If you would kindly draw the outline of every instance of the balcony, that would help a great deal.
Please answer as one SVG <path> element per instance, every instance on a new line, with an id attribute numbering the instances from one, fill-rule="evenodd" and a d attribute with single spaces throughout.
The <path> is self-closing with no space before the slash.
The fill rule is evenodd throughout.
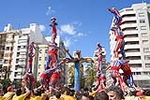
<path id="1" fill-rule="evenodd" d="M 28 56 L 24 55 L 20 55 L 15 58 L 21 58 L 19 59 L 23 58 L 26 58 Z"/>
<path id="2" fill-rule="evenodd" d="M 133 27 L 137 27 L 137 24 L 135 23 L 124 23 L 126 24 L 122 24 L 121 27 L 122 29 L 126 28 L 130 27 L 128 28 Z"/>
<path id="3" fill-rule="evenodd" d="M 28 45 L 28 43 L 26 42 L 21 42 L 23 43 L 19 43 L 18 46 Z"/>
<path id="4" fill-rule="evenodd" d="M 124 35 L 137 34 L 138 34 L 138 31 L 136 30 L 125 30 L 127 31 L 123 31 Z"/>
<path id="5" fill-rule="evenodd" d="M 126 37 L 123 39 L 127 42 L 139 41 L 139 38 L 137 37 Z"/>
<path id="6" fill-rule="evenodd" d="M 141 65 L 142 61 L 140 60 L 130 60 L 129 64 L 139 64 L 140 63 Z"/>
<path id="7" fill-rule="evenodd" d="M 6 43 L 5 46 L 8 47 L 13 47 L 13 44 L 11 43 Z"/>
<path id="8" fill-rule="evenodd" d="M 26 65 L 26 62 L 20 62 L 22 61 L 18 62 L 18 65 Z"/>
<path id="9" fill-rule="evenodd" d="M 129 44 L 131 45 L 126 44 L 124 50 L 131 49 L 139 49 L 140 47 L 140 45 L 136 44 L 133 45 Z"/>
<path id="10" fill-rule="evenodd" d="M 12 64 L 7 63 L 3 63 L 3 66 L 10 66 Z"/>
<path id="11" fill-rule="evenodd" d="M 123 16 L 124 15 L 126 15 L 126 16 L 131 14 L 135 14 L 136 13 L 132 10 L 128 11 L 123 11 L 119 13 Z M 124 10 L 125 10 L 125 9 L 124 8 Z"/>
<path id="12" fill-rule="evenodd" d="M 27 40 L 28 38 L 28 36 L 22 36 L 18 39 L 21 40 Z"/>
<path id="13" fill-rule="evenodd" d="M 127 52 L 125 53 L 127 57 L 136 56 L 141 56 L 141 53 L 139 52 Z"/>
<path id="14" fill-rule="evenodd" d="M 131 16 L 127 17 L 123 17 L 122 22 L 129 21 L 133 21 L 137 20 L 135 16 L 129 17 Z"/>
<path id="15" fill-rule="evenodd" d="M 21 30 L 22 32 L 22 34 L 27 34 L 27 35 L 32 32 L 31 31 L 29 28 L 25 28 Z"/>
<path id="16" fill-rule="evenodd" d="M 27 50 L 25 49 L 18 49 L 19 52 L 27 52 Z"/>

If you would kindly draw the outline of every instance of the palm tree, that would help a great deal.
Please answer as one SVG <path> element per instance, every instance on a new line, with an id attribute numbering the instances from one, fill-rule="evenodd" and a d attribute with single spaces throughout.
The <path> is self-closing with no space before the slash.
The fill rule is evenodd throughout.
<path id="1" fill-rule="evenodd" d="M 68 66 L 68 71 L 67 72 L 68 76 L 69 84 L 73 85 L 74 83 L 74 65 L 70 65 L 72 66 Z"/>

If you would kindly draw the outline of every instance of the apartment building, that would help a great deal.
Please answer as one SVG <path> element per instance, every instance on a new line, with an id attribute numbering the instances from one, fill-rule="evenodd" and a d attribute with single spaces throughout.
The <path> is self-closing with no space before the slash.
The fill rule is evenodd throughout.
<path id="1" fill-rule="evenodd" d="M 36 44 L 41 43 L 48 43 L 42 35 L 39 26 L 34 23 L 31 23 L 29 27 L 30 28 L 24 28 L 17 30 L 13 29 L 11 24 L 8 24 L 8 25 L 4 27 L 4 31 L 2 32 L 0 32 L 1 42 L 0 44 L 3 45 L 0 48 L 1 53 L 0 54 L 1 64 L 0 62 L 1 73 L 0 71 L 1 77 L 1 79 L 8 78 L 10 78 L 11 81 L 18 80 L 22 79 L 22 76 L 25 74 L 27 66 L 27 61 L 28 55 L 27 57 L 28 51 L 28 46 L 33 40 Z M 33 64 L 33 72 L 34 74 L 34 69 L 36 65 L 35 64 Z M 34 63 L 35 63 L 35 59 L 34 58 L 33 62 Z"/>
<path id="2" fill-rule="evenodd" d="M 122 23 L 121 27 L 124 34 L 125 45 L 125 49 L 126 58 L 129 59 L 130 62 L 129 63 L 134 76 L 135 83 L 142 87 L 149 87 L 150 85 L 150 4 L 144 3 L 137 3 L 139 4 L 134 4 L 130 7 L 126 8 L 124 8 L 119 11 L 122 17 Z M 110 36 L 110 44 L 111 56 L 111 60 L 113 60 L 113 51 L 116 41 L 115 43 L 115 38 L 111 31 L 109 32 Z"/>
<path id="3" fill-rule="evenodd" d="M 4 68 L 3 67 L 3 61 L 4 63 L 3 57 L 4 59 L 5 46 L 7 34 L 1 33 L 0 36 L 0 78 L 6 78 L 6 74 L 5 74 L 7 70 L 6 68 L 8 67 Z"/>

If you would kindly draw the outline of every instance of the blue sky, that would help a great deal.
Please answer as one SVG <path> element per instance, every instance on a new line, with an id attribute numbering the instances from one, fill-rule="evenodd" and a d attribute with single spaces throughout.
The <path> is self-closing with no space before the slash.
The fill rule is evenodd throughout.
<path id="1" fill-rule="evenodd" d="M 109 37 L 108 33 L 110 28 L 111 22 L 113 15 L 109 12 L 107 10 L 108 7 L 116 7 L 118 10 L 126 7 L 130 7 L 132 4 L 136 3 L 140 3 L 143 1 L 141 0 L 1 0 L 0 3 L 0 31 L 3 31 L 4 26 L 9 23 L 13 24 L 14 29 L 24 28 L 25 27 L 29 27 L 30 22 L 31 23 L 36 23 L 40 26 L 42 30 L 42 34 L 45 36 L 49 36 L 51 35 L 51 31 L 49 25 L 51 16 L 55 16 L 57 19 L 58 25 L 57 30 L 58 28 L 58 33 L 61 37 L 64 42 L 71 53 L 75 50 L 81 50 L 82 52 L 82 56 L 85 57 L 89 56 L 89 57 L 93 56 L 94 51 L 96 47 L 96 43 L 98 42 L 104 47 L 105 47 L 107 54 L 107 61 L 111 60 L 110 59 L 109 38 Z M 150 3 L 150 0 L 146 0 L 147 3 Z"/>

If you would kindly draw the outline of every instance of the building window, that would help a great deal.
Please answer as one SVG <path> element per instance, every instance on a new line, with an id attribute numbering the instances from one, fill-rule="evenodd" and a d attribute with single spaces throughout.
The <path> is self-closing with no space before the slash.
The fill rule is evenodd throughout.
<path id="1" fill-rule="evenodd" d="M 143 13 L 139 13 L 139 17 L 144 17 L 146 15 Z"/>
<path id="2" fill-rule="evenodd" d="M 146 30 L 146 26 L 141 26 L 140 29 L 142 30 Z"/>
<path id="3" fill-rule="evenodd" d="M 39 52 L 42 53 L 42 49 L 39 49 Z"/>
<path id="4" fill-rule="evenodd" d="M 38 69 L 42 68 L 41 67 L 41 64 L 39 64 Z"/>
<path id="5" fill-rule="evenodd" d="M 41 61 L 41 57 L 39 57 L 39 61 Z"/>
<path id="6" fill-rule="evenodd" d="M 17 57 L 21 56 L 20 55 L 20 52 L 17 52 Z"/>
<path id="7" fill-rule="evenodd" d="M 136 72 L 136 75 L 141 75 L 141 72 Z"/>
<path id="8" fill-rule="evenodd" d="M 48 51 L 48 49 L 46 49 L 45 52 L 46 54 Z"/>
<path id="9" fill-rule="evenodd" d="M 8 60 L 4 60 L 4 64 L 8 64 L 9 63 Z"/>
<path id="10" fill-rule="evenodd" d="M 147 33 L 141 33 L 142 38 L 143 37 L 147 37 Z"/>
<path id="11" fill-rule="evenodd" d="M 145 63 L 145 68 L 150 68 L 150 63 Z"/>
<path id="12" fill-rule="evenodd" d="M 9 47 L 6 47 L 6 51 L 10 50 L 9 49 Z"/>
<path id="13" fill-rule="evenodd" d="M 127 8 L 126 11 L 133 11 L 133 9 L 131 8 Z"/>
<path id="14" fill-rule="evenodd" d="M 148 40 L 142 40 L 142 44 L 148 44 Z"/>
<path id="15" fill-rule="evenodd" d="M 140 19 L 139 22 L 141 23 L 145 23 L 145 19 Z"/>
<path id="16" fill-rule="evenodd" d="M 143 48 L 143 52 L 145 53 L 149 53 L 150 52 L 150 48 Z"/>
<path id="17" fill-rule="evenodd" d="M 145 55 L 144 58 L 144 60 L 150 60 L 150 55 Z"/>
<path id="18" fill-rule="evenodd" d="M 16 63 L 20 62 L 19 61 L 19 59 L 16 59 Z"/>

